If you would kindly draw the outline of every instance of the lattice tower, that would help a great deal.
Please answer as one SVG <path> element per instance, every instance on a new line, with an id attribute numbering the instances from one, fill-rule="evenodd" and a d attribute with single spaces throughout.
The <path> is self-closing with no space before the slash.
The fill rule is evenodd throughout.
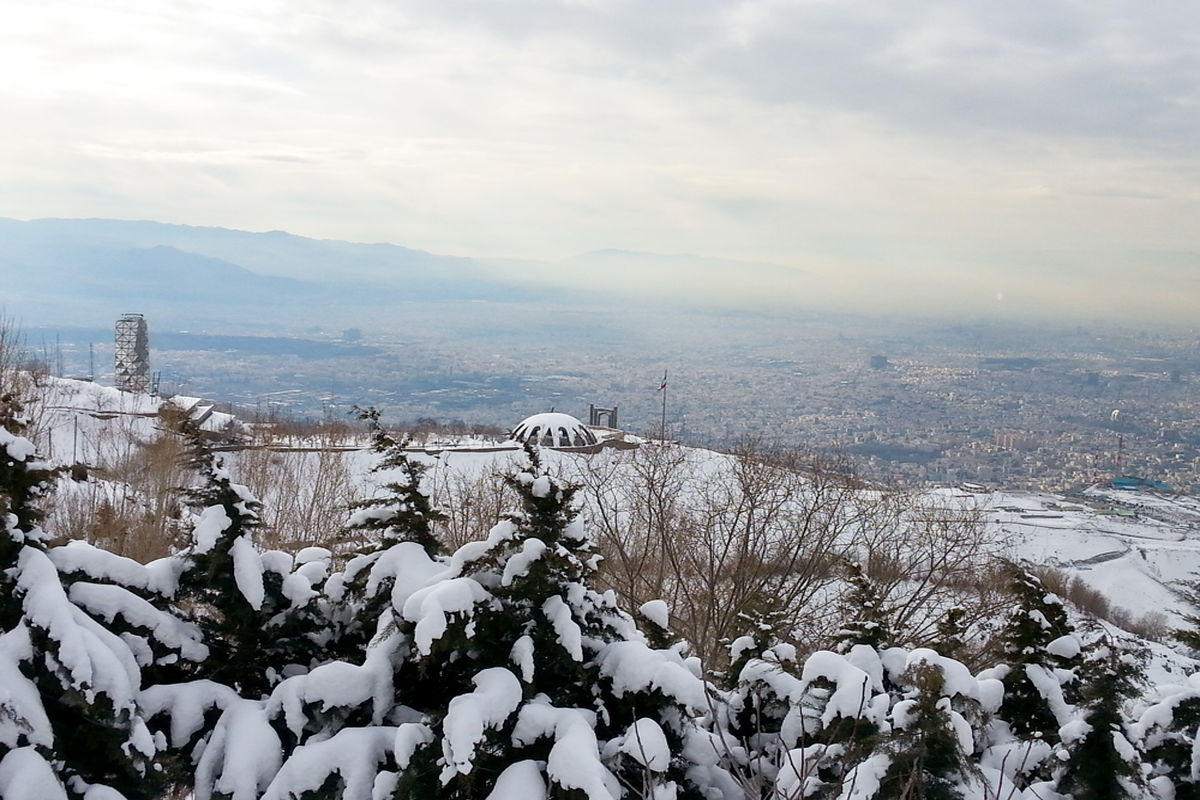
<path id="1" fill-rule="evenodd" d="M 125 314 L 117 321 L 115 331 L 115 352 L 116 386 L 120 389 L 133 392 L 146 392 L 149 385 L 149 354 L 147 324 L 142 314 Z"/>

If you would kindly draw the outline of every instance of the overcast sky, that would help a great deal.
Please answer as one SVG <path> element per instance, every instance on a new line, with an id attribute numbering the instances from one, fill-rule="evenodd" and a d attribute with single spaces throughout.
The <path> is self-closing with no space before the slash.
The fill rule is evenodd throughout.
<path id="1" fill-rule="evenodd" d="M 1200 289 L 1200 8 L 1195 2 L 1007 0 L 973 2 L 622 0 L 279 0 L 275 2 L 44 0 L 9 5 L 0 28 L 0 216 L 136 218 L 399 244 L 446 254 L 554 260 L 604 247 L 768 262 L 798 270 L 818 293 L 985 309 L 1013 305 L 1078 311 L 1194 315 Z"/>

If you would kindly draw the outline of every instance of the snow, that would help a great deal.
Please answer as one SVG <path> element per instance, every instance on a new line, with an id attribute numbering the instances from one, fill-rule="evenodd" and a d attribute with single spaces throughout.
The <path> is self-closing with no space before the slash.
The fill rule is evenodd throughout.
<path id="1" fill-rule="evenodd" d="M 332 554 L 330 550 L 324 547 L 310 546 L 301 549 L 296 553 L 294 559 L 297 567 L 309 564 L 321 564 L 327 568 L 332 558 Z"/>
<path id="2" fill-rule="evenodd" d="M 284 576 L 281 585 L 280 590 L 283 596 L 288 599 L 291 607 L 296 608 L 302 607 L 314 598 L 318 596 L 318 592 L 313 587 L 313 582 L 310 576 L 298 571 Z"/>
<path id="3" fill-rule="evenodd" d="M 1000 775 L 1011 780 L 1019 776 L 1030 774 L 1052 755 L 1053 748 L 1046 740 L 1029 740 L 1025 741 L 1013 740 L 986 748 L 980 760 L 981 766 L 994 770 Z"/>
<path id="4" fill-rule="evenodd" d="M 560 716 L 555 732 L 555 742 L 550 751 L 547 764 L 547 774 L 552 781 L 567 790 L 577 790 L 590 800 L 616 800 L 623 795 L 615 778 L 598 759 L 598 745 L 592 725 L 582 716 L 568 711 Z"/>
<path id="5" fill-rule="evenodd" d="M 910 652 L 905 667 L 910 668 L 918 664 L 928 664 L 938 669 L 943 678 L 942 695 L 949 698 L 960 696 L 974 700 L 979 700 L 979 684 L 966 666 L 955 660 L 942 656 L 931 649 L 917 648 Z"/>
<path id="6" fill-rule="evenodd" d="M 276 686 L 267 703 L 268 714 L 273 718 L 282 712 L 287 728 L 299 738 L 305 724 L 305 708 L 311 706 L 326 712 L 334 708 L 350 709 L 363 707 L 370 702 L 372 723 L 377 725 L 382 723 L 394 700 L 394 672 L 393 657 L 400 644 L 401 636 L 394 626 L 381 622 L 380 630 L 370 643 L 363 665 L 335 661 L 320 665 L 305 674 L 289 677 Z"/>
<path id="7" fill-rule="evenodd" d="M 756 684 L 761 684 L 767 687 L 778 697 L 789 700 L 794 703 L 799 701 L 803 691 L 803 683 L 792 674 L 782 669 L 776 660 L 752 659 L 746 663 L 738 677 L 738 686 L 752 686 Z"/>
<path id="8" fill-rule="evenodd" d="M 1111 731 L 1114 749 L 1123 760 L 1130 763 L 1137 763 L 1138 759 L 1138 755 L 1136 750 L 1123 734 L 1117 731 Z"/>
<path id="9" fill-rule="evenodd" d="M 629 755 L 648 770 L 655 772 L 665 771 L 670 764 L 671 756 L 669 747 L 665 734 L 657 722 L 648 718 L 640 718 L 633 723 L 625 733 L 621 744 L 620 751 Z"/>
<path id="10" fill-rule="evenodd" d="M 67 800 L 66 791 L 48 762 L 32 747 L 21 747 L 9 751 L 0 761 L 0 798 L 7 800 Z"/>
<path id="11" fill-rule="evenodd" d="M 729 648 L 731 662 L 735 662 L 741 658 L 746 652 L 751 651 L 756 647 L 756 643 L 753 637 L 746 635 L 735 638 Z"/>
<path id="12" fill-rule="evenodd" d="M 262 703 L 238 698 L 227 707 L 218 721 L 196 765 L 195 778 L 195 800 L 211 800 L 214 794 L 227 797 L 231 800 L 257 800 L 281 768 L 282 760 L 282 746 L 278 736 L 270 725 Z"/>
<path id="13" fill-rule="evenodd" d="M 790 749 L 784 756 L 781 767 L 774 781 L 775 795 L 780 798 L 802 798 L 810 795 L 820 783 L 816 775 L 816 765 L 824 755 L 827 749 L 825 745 L 818 744 L 807 747 Z"/>
<path id="14" fill-rule="evenodd" d="M 1143 711 L 1134 727 L 1138 735 L 1143 741 L 1144 748 L 1150 749 L 1161 744 L 1165 732 L 1173 726 L 1176 709 L 1183 703 L 1200 704 L 1200 690 L 1177 687 L 1173 687 L 1175 692 L 1162 700 L 1151 705 Z"/>
<path id="15" fill-rule="evenodd" d="M 870 675 L 852 664 L 842 655 L 828 651 L 816 651 L 806 661 L 800 677 L 805 688 L 819 677 L 835 684 L 835 689 L 829 697 L 821 716 L 822 726 L 829 726 L 836 717 L 855 719 L 867 716 L 871 710 L 872 680 Z"/>
<path id="16" fill-rule="evenodd" d="M 28 659 L 32 654 L 27 630 L 23 625 L 0 636 L 0 744 L 12 749 L 24 743 L 48 748 L 53 744 L 54 736 L 37 687 L 19 670 L 19 662 Z"/>
<path id="17" fill-rule="evenodd" d="M 1059 727 L 1059 735 L 1061 742 L 1065 745 L 1069 746 L 1083 740 L 1092 730 L 1092 726 L 1082 719 L 1072 719 Z"/>
<path id="18" fill-rule="evenodd" d="M 342 788 L 337 796 L 343 800 L 372 800 L 378 769 L 391 755 L 396 739 L 396 729 L 391 727 L 372 726 L 343 729 L 327 740 L 299 746 L 278 771 L 262 796 L 262 800 L 296 800 L 320 788 L 331 775 L 338 774 Z"/>
<path id="19" fill-rule="evenodd" d="M 200 513 L 194 526 L 192 536 L 194 544 L 192 552 L 197 555 L 203 555 L 207 553 L 215 546 L 221 535 L 232 523 L 223 506 L 215 505 L 204 508 Z"/>
<path id="20" fill-rule="evenodd" d="M 660 628 L 665 629 L 669 629 L 670 612 L 667 603 L 660 599 L 654 599 L 644 603 L 639 606 L 640 613 Z M 737 641 L 731 647 L 731 651 L 737 647 Z M 733 659 L 735 660 L 739 657 L 734 654 Z"/>
<path id="21" fill-rule="evenodd" d="M 578 625 L 572 617 L 571 609 L 563 599 L 556 594 L 546 599 L 542 607 L 542 611 L 550 621 L 555 632 L 559 643 L 567 652 L 573 660 L 579 662 L 583 662 L 582 639 L 582 633 Z"/>
<path id="22" fill-rule="evenodd" d="M 1079 656 L 1082 650 L 1082 646 L 1078 638 L 1072 634 L 1068 634 L 1051 641 L 1046 647 L 1046 652 L 1055 656 L 1066 659 L 1073 659 Z"/>
<path id="23" fill-rule="evenodd" d="M 57 646 L 47 657 L 53 667 L 56 662 L 66 673 L 59 676 L 69 685 L 80 688 L 89 702 L 101 693 L 109 699 L 117 712 L 134 712 L 134 694 L 140 684 L 140 671 L 133 655 L 121 639 L 107 630 L 69 601 L 61 585 L 57 571 L 45 553 L 30 547 L 24 547 L 18 558 L 17 592 L 23 594 L 22 603 L 28 624 L 45 632 Z"/>
<path id="24" fill-rule="evenodd" d="M 512 736 L 513 743 L 519 746 L 529 746 L 541 738 L 553 736 L 563 714 L 576 713 L 586 713 L 579 709 L 562 709 L 552 706 L 544 696 L 540 696 L 533 701 L 521 706 Z M 589 718 L 589 723 L 594 723 L 595 717 L 593 713 Z"/>
<path id="25" fill-rule="evenodd" d="M 501 586 L 511 586 L 515 579 L 527 575 L 531 566 L 543 556 L 548 548 L 543 541 L 537 538 L 530 538 L 525 540 L 520 551 L 509 558 L 505 565 L 501 580 Z"/>
<path id="26" fill-rule="evenodd" d="M 678 653 L 670 650 L 663 651 L 653 650 L 639 641 L 619 641 L 607 645 L 597 657 L 601 674 L 612 679 L 614 695 L 621 698 L 627 692 L 638 692 L 649 689 L 657 689 L 667 696 L 697 711 L 707 710 L 707 698 L 704 685 L 683 663 Z"/>
<path id="27" fill-rule="evenodd" d="M 412 593 L 423 586 L 445 569 L 444 565 L 432 560 L 421 546 L 414 542 L 400 542 L 377 554 L 370 554 L 371 561 L 358 562 L 353 565 L 359 569 L 371 564 L 366 587 L 367 596 L 374 596 L 383 582 L 393 580 L 392 603 L 397 608 L 401 608 Z M 349 566 L 347 572 L 348 577 L 352 576 Z"/>
<path id="28" fill-rule="evenodd" d="M 179 558 L 160 559 L 144 565 L 132 559 L 114 554 L 82 541 L 72 541 L 63 546 L 50 549 L 47 554 L 60 573 L 82 575 L 96 581 L 111 583 L 168 597 L 174 596 L 185 563 Z"/>
<path id="29" fill-rule="evenodd" d="M 240 592 L 254 610 L 261 610 L 265 597 L 265 590 L 263 578 L 264 565 L 261 556 L 247 536 L 236 537 L 231 547 L 231 553 L 233 560 L 235 582 Z"/>
<path id="30" fill-rule="evenodd" d="M 534 650 L 534 641 L 529 635 L 522 635 L 514 643 L 510 652 L 510 660 L 520 671 L 522 681 L 526 683 L 532 683 L 535 671 Z"/>
<path id="31" fill-rule="evenodd" d="M 399 778 L 399 773 L 389 771 L 385 770 L 381 770 L 376 776 L 372 790 L 371 796 L 371 800 L 390 800 L 394 797 Z"/>
<path id="32" fill-rule="evenodd" d="M 846 655 L 846 660 L 852 665 L 865 672 L 870 676 L 872 689 L 878 692 L 882 692 L 884 687 L 883 680 L 884 669 L 880 655 L 874 648 L 867 645 L 860 644 L 852 646 L 850 650 Z"/>
<path id="33" fill-rule="evenodd" d="M 497 779 L 493 789 L 484 800 L 547 800 L 547 787 L 538 762 L 531 760 L 522 760 L 510 765 L 503 770 Z"/>
<path id="34" fill-rule="evenodd" d="M 615 778 L 601 763 L 598 744 L 594 731 L 596 720 L 595 713 L 588 710 L 572 708 L 555 708 L 542 697 L 521 707 L 512 736 L 513 743 L 518 746 L 527 746 L 542 738 L 553 736 L 554 742 L 549 754 L 546 771 L 551 781 L 565 789 L 578 789 L 591 800 L 615 800 L 622 795 Z M 643 727 L 641 735 L 653 737 L 653 733 Z"/>
<path id="35" fill-rule="evenodd" d="M 949 716 L 951 724 L 959 742 L 959 746 L 963 753 L 970 755 L 975 752 L 974 736 L 972 727 L 962 714 L 951 708 L 949 698 L 942 698 L 938 704 L 938 708 Z"/>
<path id="36" fill-rule="evenodd" d="M 530 490 L 533 496 L 539 498 L 545 498 L 549 496 L 553 488 L 550 478 L 545 475 L 541 475 L 533 480 Z"/>
<path id="37" fill-rule="evenodd" d="M 36 447 L 30 439 L 10 433 L 5 427 L 0 426 L 0 446 L 4 446 L 8 457 L 18 462 L 24 462 L 36 455 Z"/>
<path id="38" fill-rule="evenodd" d="M 294 558 L 290 553 L 279 550 L 268 550 L 260 553 L 260 557 L 262 566 L 264 572 L 273 572 L 281 576 L 285 576 L 291 574 L 294 566 Z"/>
<path id="39" fill-rule="evenodd" d="M 448 627 L 448 617 L 454 615 L 472 616 L 474 606 L 487 600 L 491 596 L 478 582 L 469 578 L 453 578 L 434 583 L 412 593 L 404 603 L 401 614 L 405 620 L 415 623 L 414 637 L 418 652 L 424 656 L 430 653 L 433 643 L 444 635 Z"/>
<path id="40" fill-rule="evenodd" d="M 1061 725 L 1068 723 L 1074 715 L 1074 707 L 1067 704 L 1065 700 L 1062 685 L 1056 673 L 1043 666 L 1035 664 L 1027 664 L 1024 668 L 1027 676 L 1045 700 L 1055 719 Z"/>
<path id="41" fill-rule="evenodd" d="M 180 657 L 193 662 L 201 661 L 208 656 L 209 648 L 202 642 L 199 628 L 157 608 L 147 601 L 118 586 L 89 583 L 80 581 L 69 585 L 69 599 L 92 615 L 110 624 L 119 618 L 132 627 L 145 629 L 157 640 L 167 647 L 178 652 Z"/>
<path id="42" fill-rule="evenodd" d="M 412 756 L 420 746 L 434 742 L 434 734 L 428 726 L 422 723 L 410 723 L 402 723 L 395 731 L 394 748 L 395 759 L 398 767 L 402 770 L 408 768 Z"/>
<path id="43" fill-rule="evenodd" d="M 882 780 L 891 764 L 891 758 L 885 754 L 875 754 L 867 758 L 852 769 L 846 776 L 843 782 L 843 789 L 838 800 L 865 800 L 876 797 L 881 785 Z"/>
<path id="44" fill-rule="evenodd" d="M 441 777 L 442 784 L 448 783 L 456 773 L 467 774 L 472 769 L 476 746 L 482 739 L 486 730 L 499 728 L 516 710 L 522 699 L 522 690 L 519 682 L 512 672 L 504 668 L 488 668 L 473 677 L 474 691 L 452 699 L 443 722 L 443 750 L 445 765 Z"/>
<path id="45" fill-rule="evenodd" d="M 977 678 L 980 706 L 983 713 L 994 714 L 998 712 L 1002 706 L 1004 694 L 1004 686 L 1001 680 L 994 678 Z"/>
<path id="46" fill-rule="evenodd" d="M 160 684 L 146 688 L 139 695 L 138 702 L 147 718 L 151 719 L 160 714 L 165 714 L 170 719 L 170 745 L 176 748 L 183 747 L 196 734 L 204 728 L 204 717 L 209 710 L 216 709 L 226 710 L 239 700 L 237 693 L 230 687 L 208 680 L 199 680 L 180 684 Z"/>

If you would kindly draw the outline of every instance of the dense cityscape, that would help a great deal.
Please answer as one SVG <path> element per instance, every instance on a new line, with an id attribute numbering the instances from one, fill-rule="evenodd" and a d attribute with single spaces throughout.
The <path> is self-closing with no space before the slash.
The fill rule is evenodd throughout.
<path id="1" fill-rule="evenodd" d="M 660 436 L 664 395 L 657 390 L 666 370 L 666 435 L 690 443 L 732 448 L 749 441 L 765 447 L 801 447 L 840 457 L 865 476 L 909 483 L 963 483 L 1062 490 L 1125 474 L 1161 481 L 1184 491 L 1200 488 L 1200 343 L 1191 331 L 1151 332 L 1100 326 L 1063 329 L 1023 326 L 1019 334 L 998 324 L 946 325 L 881 322 L 862 328 L 860 320 L 832 317 L 799 321 L 765 317 L 727 318 L 706 343 L 695 319 L 675 328 L 667 316 L 656 330 L 645 323 L 624 343 L 586 335 L 587 326 L 564 327 L 555 339 L 515 344 L 497 336 L 460 336 L 427 324 L 422 335 L 309 330 L 293 338 L 152 334 L 153 368 L 161 377 L 161 392 L 196 395 L 237 406 L 244 414 L 339 420 L 355 405 L 376 405 L 394 422 L 432 421 L 466 427 L 509 428 L 527 414 L 554 408 L 586 419 L 589 404 L 618 408 L 622 429 Z M 87 345 L 56 332 L 66 372 L 86 372 Z M 111 361 L 111 343 L 100 341 L 92 349 L 92 360 Z"/>

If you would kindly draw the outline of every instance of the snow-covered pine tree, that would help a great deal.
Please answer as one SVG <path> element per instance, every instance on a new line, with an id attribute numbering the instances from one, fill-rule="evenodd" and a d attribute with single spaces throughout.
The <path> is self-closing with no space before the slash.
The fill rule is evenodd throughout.
<path id="1" fill-rule="evenodd" d="M 931 643 L 930 647 L 942 656 L 962 661 L 966 650 L 964 639 L 967 632 L 967 626 L 963 623 L 966 610 L 963 606 L 951 606 L 944 614 L 937 624 L 935 641 Z"/>
<path id="2" fill-rule="evenodd" d="M 1137 743 L 1149 768 L 1150 785 L 1159 797 L 1172 797 L 1176 800 L 1200 800 L 1200 766 L 1196 757 L 1200 750 L 1200 689 L 1179 687 L 1176 692 L 1152 705 L 1143 712 L 1137 726 L 1140 735 Z M 1170 788 L 1162 787 L 1163 782 Z"/>
<path id="3" fill-rule="evenodd" d="M 1061 600 L 1045 588 L 1040 579 L 1018 564 L 1006 561 L 1001 570 L 1015 602 L 998 636 L 1001 643 L 1001 657 L 1008 668 L 1001 678 L 1004 685 L 1004 700 L 1000 715 L 1007 721 L 1015 735 L 1023 739 L 1041 739 L 1052 742 L 1056 740 L 1059 727 L 1067 721 L 1074 677 L 1068 670 L 1078 664 L 1079 644 Z"/>
<path id="4" fill-rule="evenodd" d="M 188 465 L 197 472 L 200 482 L 185 492 L 189 503 L 197 512 L 189 546 L 181 555 L 183 562 L 176 603 L 202 631 L 210 653 L 203 666 L 204 678 L 229 686 L 245 698 L 263 698 L 288 669 L 306 669 L 321 659 L 328 626 L 325 614 L 317 606 L 312 576 L 283 552 L 260 552 L 253 538 L 261 526 L 260 503 L 245 486 L 235 483 L 197 427 L 186 422 L 181 428 L 188 444 Z"/>
<path id="5" fill-rule="evenodd" d="M 892 732 L 881 749 L 858 766 L 847 781 L 863 781 L 867 784 L 878 781 L 877 796 L 905 800 L 959 800 L 964 797 L 979 796 L 983 781 L 970 757 L 975 751 L 972 727 L 965 715 L 955 708 L 955 704 L 977 707 L 979 700 L 978 684 L 963 665 L 929 650 L 918 649 L 908 655 L 906 669 L 899 681 L 906 687 L 903 698 L 891 710 Z M 973 707 L 968 715 L 975 716 Z"/>
<path id="6" fill-rule="evenodd" d="M 880 652 L 893 643 L 887 613 L 877 587 L 860 562 L 847 559 L 844 564 L 845 576 L 850 587 L 838 605 L 845 621 L 843 626 L 835 635 L 835 651 L 842 653 L 849 652 L 855 645 L 866 645 Z"/>
<path id="7" fill-rule="evenodd" d="M 1194 651 L 1200 652 L 1200 579 L 1195 579 L 1190 582 L 1178 584 L 1177 590 L 1182 598 L 1192 610 L 1182 616 L 1190 626 L 1173 630 L 1171 635 L 1175 640 Z"/>
<path id="8" fill-rule="evenodd" d="M 731 666 L 724 672 L 724 683 L 727 689 L 723 718 L 717 718 L 726 742 L 727 769 L 735 775 L 751 796 L 771 796 L 785 755 L 799 737 L 792 735 L 785 740 L 783 729 L 801 688 L 795 647 L 779 641 L 776 631 L 783 617 L 780 611 L 741 614 L 749 629 L 748 633 L 735 639 L 729 646 Z"/>
<path id="9" fill-rule="evenodd" d="M 399 473 L 399 480 L 390 480 L 381 485 L 382 492 L 352 505 L 353 514 L 347 526 L 350 530 L 368 534 L 373 540 L 366 551 L 380 551 L 400 542 L 414 542 L 420 545 L 432 559 L 444 550 L 433 530 L 433 524 L 445 519 L 445 515 L 433 507 L 429 495 L 421 489 L 421 482 L 427 467 L 410 458 L 407 452 L 409 439 L 397 440 L 381 425 L 378 409 L 371 408 L 357 409 L 359 418 L 368 424 L 372 437 L 372 449 L 381 459 L 370 469 L 373 474 Z"/>
<path id="10" fill-rule="evenodd" d="M 138 665 L 127 643 L 84 612 L 69 596 L 45 548 L 46 533 L 38 526 L 43 514 L 36 502 L 48 492 L 57 470 L 36 459 L 34 444 L 20 435 L 23 427 L 19 404 L 11 397 L 0 398 L 0 797 L 49 799 L 82 797 L 155 798 L 162 784 L 150 765 L 156 746 L 135 703 L 141 680 Z"/>
<path id="11" fill-rule="evenodd" d="M 1123 800 L 1143 797 L 1143 778 L 1139 754 L 1129 741 L 1130 735 L 1122 713 L 1122 705 L 1133 696 L 1144 679 L 1142 665 L 1144 656 L 1128 642 L 1123 642 L 1095 622 L 1086 633 L 1086 655 L 1080 669 L 1079 716 L 1061 729 L 1061 740 L 1069 755 L 1057 781 L 1058 791 L 1067 793 L 1075 800 Z"/>
<path id="12" fill-rule="evenodd" d="M 510 477 L 522 507 L 491 531 L 486 541 L 467 545 L 454 554 L 447 575 L 409 596 L 403 606 L 401 628 L 412 643 L 412 680 L 397 679 L 403 700 L 424 714 L 424 721 L 400 727 L 396 752 L 398 798 L 491 798 L 584 797 L 595 800 L 628 796 L 699 796 L 688 776 L 691 763 L 683 754 L 688 737 L 704 737 L 691 720 L 707 703 L 704 684 L 676 650 L 658 651 L 648 646 L 630 617 L 617 608 L 615 595 L 590 588 L 598 559 L 591 539 L 575 516 L 572 487 L 563 485 L 543 470 L 537 451 L 527 447 L 528 466 Z M 710 753 L 709 768 L 717 759 L 710 740 L 691 750 Z"/>
<path id="13" fill-rule="evenodd" d="M 335 581 L 337 599 L 341 607 L 339 629 L 330 647 L 340 657 L 355 661 L 363 659 L 367 644 L 376 631 L 380 615 L 389 609 L 399 563 L 412 558 L 412 546 L 419 546 L 430 560 L 442 554 L 443 548 L 433 529 L 434 524 L 446 518 L 433 504 L 421 484 L 427 468 L 407 455 L 408 439 L 397 440 L 381 425 L 378 409 L 356 408 L 360 419 L 368 424 L 372 438 L 372 449 L 380 458 L 370 471 L 375 474 L 399 476 L 383 483 L 378 494 L 352 504 L 347 532 L 369 539 Z"/>
<path id="14" fill-rule="evenodd" d="M 884 691 L 885 672 L 880 653 L 869 645 L 853 645 L 848 652 L 817 651 L 805 659 L 798 686 L 789 693 L 792 705 L 780 729 L 781 744 L 790 749 L 781 758 L 775 789 L 783 797 L 833 798 L 841 796 L 855 767 L 877 749 L 888 727 L 886 719 L 891 697 Z"/>

